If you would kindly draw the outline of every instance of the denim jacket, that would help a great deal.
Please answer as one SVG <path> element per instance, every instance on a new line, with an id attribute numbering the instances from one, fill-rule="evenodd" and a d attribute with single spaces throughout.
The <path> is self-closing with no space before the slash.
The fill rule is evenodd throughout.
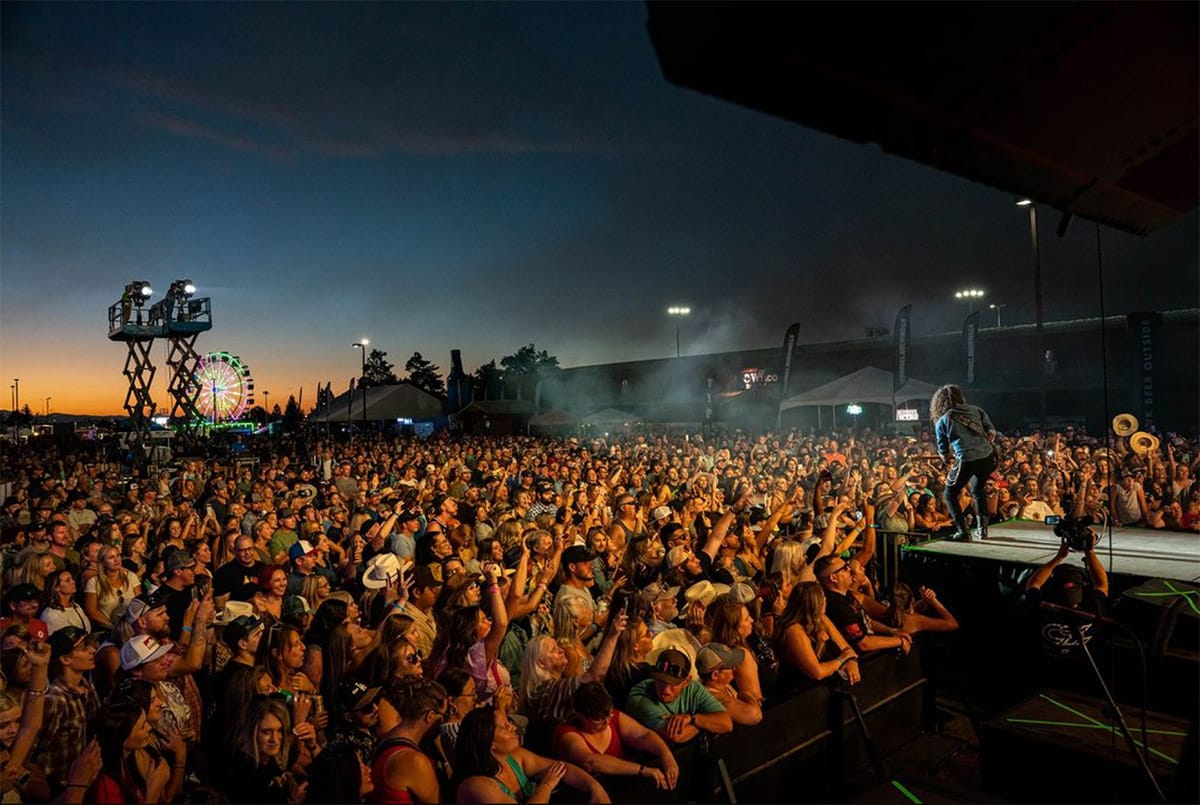
<path id="1" fill-rule="evenodd" d="M 989 437 L 995 436 L 995 429 L 986 412 L 978 406 L 967 404 L 954 406 L 938 419 L 935 425 L 935 433 L 938 452 L 943 456 L 952 451 L 958 461 L 972 461 L 985 458 L 994 452 Z"/>

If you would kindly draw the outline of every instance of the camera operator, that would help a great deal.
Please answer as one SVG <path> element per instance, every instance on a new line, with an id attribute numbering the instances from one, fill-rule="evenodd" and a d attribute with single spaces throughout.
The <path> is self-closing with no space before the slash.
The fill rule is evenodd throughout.
<path id="1" fill-rule="evenodd" d="M 1040 654 L 1044 661 L 1045 680 L 1053 686 L 1085 692 L 1093 692 L 1092 675 L 1079 648 L 1080 636 L 1094 651 L 1097 621 L 1107 615 L 1109 580 L 1105 569 L 1094 549 L 1098 537 L 1086 520 L 1065 519 L 1054 529 L 1062 540 L 1056 555 L 1032 574 L 1026 583 L 1026 601 L 1031 615 L 1039 625 Z M 1066 561 L 1072 552 L 1083 553 L 1082 567 Z"/>

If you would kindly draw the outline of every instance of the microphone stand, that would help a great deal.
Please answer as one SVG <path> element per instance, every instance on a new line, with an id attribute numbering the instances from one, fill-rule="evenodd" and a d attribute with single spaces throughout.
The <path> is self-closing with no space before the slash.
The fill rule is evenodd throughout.
<path id="1" fill-rule="evenodd" d="M 1076 621 L 1072 627 L 1079 644 L 1091 667 L 1100 686 L 1112 709 L 1119 728 L 1135 758 L 1156 793 L 1159 802 L 1166 802 L 1167 799 L 1145 757 L 1128 727 L 1121 710 L 1105 681 L 1084 638 L 1081 625 Z"/>

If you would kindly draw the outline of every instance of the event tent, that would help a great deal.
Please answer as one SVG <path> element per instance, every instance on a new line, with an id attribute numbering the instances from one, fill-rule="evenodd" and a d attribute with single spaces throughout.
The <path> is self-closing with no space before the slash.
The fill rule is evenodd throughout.
<path id="1" fill-rule="evenodd" d="M 888 406 L 913 400 L 926 400 L 931 398 L 937 387 L 924 381 L 910 377 L 904 385 L 893 393 L 893 372 L 869 366 L 783 400 L 780 404 L 780 412 L 803 406 L 835 406 L 851 402 L 883 404 Z"/>
<path id="2" fill-rule="evenodd" d="M 641 422 L 641 416 L 610 407 L 599 410 L 584 417 L 580 420 L 581 424 L 593 427 L 611 427 L 637 423 Z"/>
<path id="3" fill-rule="evenodd" d="M 366 397 L 366 421 L 383 421 L 404 418 L 415 420 L 432 419 L 444 415 L 444 404 L 441 398 L 404 381 L 398 384 L 368 387 Z M 354 422 L 363 420 L 363 393 L 360 388 L 351 393 L 343 393 L 333 400 L 326 409 L 316 412 L 311 419 L 316 422 Z"/>

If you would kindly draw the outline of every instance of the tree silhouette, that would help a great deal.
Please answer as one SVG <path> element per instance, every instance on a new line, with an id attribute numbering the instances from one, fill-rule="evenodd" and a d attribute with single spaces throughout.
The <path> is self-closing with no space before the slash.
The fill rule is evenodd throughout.
<path id="1" fill-rule="evenodd" d="M 549 355 L 546 350 L 538 351 L 533 343 L 521 347 L 515 354 L 506 356 L 501 359 L 501 365 L 505 377 L 515 377 L 528 374 L 536 374 L 560 368 L 557 357 Z"/>
<path id="2" fill-rule="evenodd" d="M 482 365 L 473 373 L 472 378 L 474 390 L 473 399 L 480 400 L 497 399 L 501 397 L 502 391 L 501 381 L 502 374 L 494 359 Z"/>
<path id="3" fill-rule="evenodd" d="M 393 364 L 385 360 L 387 353 L 373 348 L 365 361 L 364 379 L 370 387 L 396 384 L 400 381 L 395 374 Z"/>
<path id="4" fill-rule="evenodd" d="M 445 395 L 445 385 L 438 366 L 427 360 L 418 352 L 414 352 L 412 356 L 406 363 L 404 368 L 409 374 L 406 380 L 419 388 L 434 394 Z"/>

